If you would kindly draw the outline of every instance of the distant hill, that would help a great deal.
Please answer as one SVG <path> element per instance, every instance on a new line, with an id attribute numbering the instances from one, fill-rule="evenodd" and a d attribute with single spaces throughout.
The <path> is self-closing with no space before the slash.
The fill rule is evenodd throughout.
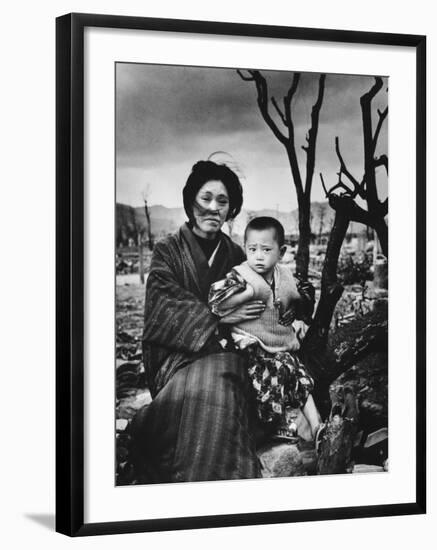
<path id="1" fill-rule="evenodd" d="M 146 226 L 145 208 L 116 203 L 116 223 L 117 243 L 127 243 L 129 238 L 135 238 L 138 230 L 143 230 Z M 257 216 L 269 216 L 277 218 L 283 225 L 287 235 L 298 235 L 298 213 L 297 209 L 290 212 L 284 212 L 273 209 L 253 210 L 247 210 L 243 209 L 234 222 L 232 230 L 233 234 L 242 236 L 248 220 Z M 158 239 L 174 231 L 186 221 L 186 216 L 183 208 L 170 208 L 160 205 L 154 205 L 149 208 L 153 235 Z M 326 233 L 330 231 L 334 218 L 334 212 L 327 202 L 312 202 L 311 207 L 312 218 L 311 223 L 312 230 L 315 235 Z M 357 233 L 363 230 L 364 226 L 355 223 L 350 225 L 349 233 Z"/>

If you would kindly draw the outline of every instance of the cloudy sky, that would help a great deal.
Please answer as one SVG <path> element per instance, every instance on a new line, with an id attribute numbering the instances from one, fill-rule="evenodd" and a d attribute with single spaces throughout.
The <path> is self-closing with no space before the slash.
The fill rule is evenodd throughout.
<path id="1" fill-rule="evenodd" d="M 268 128 L 258 109 L 254 82 L 243 81 L 234 69 L 224 69 L 117 63 L 116 70 L 116 176 L 117 202 L 138 206 L 142 204 L 142 193 L 147 190 L 149 204 L 160 204 L 170 207 L 181 206 L 181 192 L 193 164 L 217 151 L 227 153 L 215 157 L 235 164 L 238 168 L 244 188 L 244 209 L 255 210 L 263 208 L 278 208 L 283 211 L 294 209 L 297 203 L 285 149 Z M 335 75 L 327 75 L 324 99 L 321 111 L 312 200 L 325 200 L 318 173 L 322 172 L 326 182 L 335 183 L 338 163 L 334 148 L 334 139 L 338 134 L 342 152 L 349 169 L 359 180 L 363 175 L 363 160 L 361 114 L 359 97 L 373 85 L 374 77 Z M 303 179 L 306 155 L 302 149 L 309 126 L 311 109 L 317 94 L 318 74 L 303 73 L 292 106 L 299 158 L 301 162 Z M 280 104 L 291 84 L 292 72 L 262 71 L 269 84 L 269 94 L 275 96 Z M 388 98 L 385 85 L 374 101 L 374 109 L 386 107 Z M 387 152 L 386 122 L 379 141 L 378 152 Z M 386 186 L 382 182 L 382 196 L 386 195 Z M 281 125 L 271 105 L 272 116 Z"/>

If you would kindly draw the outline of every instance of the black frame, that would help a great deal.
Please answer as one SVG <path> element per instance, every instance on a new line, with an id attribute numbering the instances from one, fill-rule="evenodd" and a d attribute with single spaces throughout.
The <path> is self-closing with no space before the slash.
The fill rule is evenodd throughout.
<path id="1" fill-rule="evenodd" d="M 426 152 L 426 36 L 244 24 L 87 14 L 68 14 L 56 19 L 56 179 L 57 183 L 56 300 L 56 530 L 70 536 L 78 536 L 263 524 L 417 514 L 426 513 L 426 305 L 426 210 L 425 206 Z M 416 385 L 416 501 L 398 504 L 271 512 L 97 523 L 84 524 L 84 386 L 83 340 L 84 318 L 84 181 L 83 176 L 84 148 L 84 43 L 84 27 L 120 28 L 225 35 L 341 42 L 410 47 L 416 49 L 416 195 L 417 199 L 416 246 L 416 327 Z"/>

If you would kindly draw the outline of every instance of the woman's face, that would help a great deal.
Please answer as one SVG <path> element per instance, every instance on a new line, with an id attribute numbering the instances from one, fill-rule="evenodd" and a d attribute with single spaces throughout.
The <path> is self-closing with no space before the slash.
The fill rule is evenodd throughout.
<path id="1" fill-rule="evenodd" d="M 220 229 L 226 220 L 229 209 L 229 196 L 225 186 L 220 180 L 210 180 L 203 185 L 199 190 L 195 198 L 193 206 L 193 213 L 195 225 L 194 229 L 196 233 L 206 238 L 213 238 Z"/>

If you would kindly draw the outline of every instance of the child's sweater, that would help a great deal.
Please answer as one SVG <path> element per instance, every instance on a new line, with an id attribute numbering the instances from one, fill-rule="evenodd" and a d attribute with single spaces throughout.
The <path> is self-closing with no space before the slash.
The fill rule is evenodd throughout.
<path id="1" fill-rule="evenodd" d="M 299 349 L 300 345 L 292 326 L 284 326 L 279 323 L 281 313 L 288 309 L 293 301 L 301 299 L 291 270 L 283 265 L 277 264 L 274 271 L 274 284 L 275 302 L 271 287 L 262 276 L 253 271 L 245 262 L 234 268 L 240 275 L 254 290 L 253 300 L 261 300 L 266 304 L 266 308 L 258 319 L 243 322 L 233 327 L 232 332 L 242 336 L 250 335 L 255 338 L 263 349 L 270 353 L 275 353 L 281 351 L 294 351 Z"/>

